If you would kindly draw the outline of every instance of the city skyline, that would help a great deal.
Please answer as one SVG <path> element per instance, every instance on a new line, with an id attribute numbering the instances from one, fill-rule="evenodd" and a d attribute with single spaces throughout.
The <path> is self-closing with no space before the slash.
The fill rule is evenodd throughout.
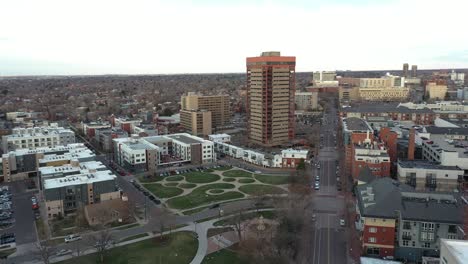
<path id="1" fill-rule="evenodd" d="M 285 56 L 297 56 L 297 72 L 321 70 L 372 70 L 401 69 L 402 63 L 417 64 L 420 69 L 455 68 L 468 68 L 468 35 L 459 33 L 458 25 L 463 25 L 463 11 L 468 7 L 468 3 L 458 0 L 445 1 L 443 5 L 436 1 L 386 1 L 373 2 L 361 0 L 347 1 L 278 1 L 228 1 L 221 3 L 213 1 L 202 1 L 195 4 L 188 1 L 140 1 L 136 2 L 118 1 L 94 3 L 90 1 L 63 2 L 59 1 L 23 1 L 1 3 L 4 13 L 0 19 L 1 25 L 7 25 L 0 33 L 0 76 L 21 75 L 161 74 L 245 72 L 245 58 L 257 56 L 263 51 L 279 51 Z M 278 31 L 288 32 L 289 38 L 277 38 Z M 270 26 L 260 31 L 261 21 L 268 21 Z"/>

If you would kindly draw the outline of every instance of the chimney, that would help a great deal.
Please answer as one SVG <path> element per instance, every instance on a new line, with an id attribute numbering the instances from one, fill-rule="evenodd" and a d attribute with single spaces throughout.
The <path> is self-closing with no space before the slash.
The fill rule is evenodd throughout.
<path id="1" fill-rule="evenodd" d="M 415 144 L 415 129 L 411 127 L 409 135 L 408 148 L 408 160 L 414 160 Z"/>

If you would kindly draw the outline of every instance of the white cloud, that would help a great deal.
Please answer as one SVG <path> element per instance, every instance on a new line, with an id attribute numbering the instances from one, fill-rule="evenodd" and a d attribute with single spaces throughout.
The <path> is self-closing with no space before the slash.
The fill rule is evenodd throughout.
<path id="1" fill-rule="evenodd" d="M 468 10 L 468 0 L 450 0 L 442 2 L 434 0 L 417 0 L 393 1 L 376 4 L 360 5 L 316 2 L 290 5 L 278 1 L 253 4 L 248 2 L 227 5 L 206 3 L 197 5 L 191 2 L 169 1 L 85 1 L 16 0 L 1 2 L 0 7 L 0 58 L 9 58 L 0 62 L 0 74 L 45 74 L 49 73 L 74 74 L 211 72 L 244 72 L 246 56 L 255 56 L 266 50 L 280 50 L 283 55 L 297 56 L 297 71 L 307 71 L 325 69 L 382 69 L 399 68 L 403 62 L 418 64 L 420 68 L 455 67 L 468 67 L 462 60 L 452 59 L 446 54 L 455 54 L 468 46 L 468 34 L 463 34 L 464 10 Z M 22 72 L 18 64 L 28 61 L 35 66 L 35 71 L 27 64 Z M 9 62 L 14 62 L 16 66 L 12 72 Z"/>

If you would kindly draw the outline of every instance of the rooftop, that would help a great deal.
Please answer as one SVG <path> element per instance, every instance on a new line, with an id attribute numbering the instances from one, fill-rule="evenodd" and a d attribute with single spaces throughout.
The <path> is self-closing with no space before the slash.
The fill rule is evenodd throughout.
<path id="1" fill-rule="evenodd" d="M 440 127 L 432 126 L 429 126 L 425 127 L 426 131 L 431 134 L 439 134 L 458 135 L 468 135 L 468 128 L 463 128 L 465 127 L 460 128 L 452 127 Z"/>
<path id="2" fill-rule="evenodd" d="M 423 169 L 444 170 L 463 170 L 457 166 L 447 166 L 441 165 L 437 163 L 425 160 L 399 160 L 397 164 L 403 168 L 419 168 Z"/>
<path id="3" fill-rule="evenodd" d="M 167 137 L 171 138 L 171 139 L 179 141 L 183 143 L 188 144 L 202 143 L 203 139 L 196 139 L 187 135 L 180 134 L 176 134 L 174 135 L 168 135 Z"/>
<path id="4" fill-rule="evenodd" d="M 49 189 L 58 188 L 75 185 L 86 184 L 91 184 L 97 182 L 107 181 L 116 179 L 116 177 L 111 171 L 107 170 L 105 171 L 98 171 L 96 172 L 83 174 L 66 176 L 61 178 L 49 179 L 44 180 L 44 189 Z"/>
<path id="5" fill-rule="evenodd" d="M 45 147 L 40 147 L 33 149 L 19 149 L 12 151 L 9 152 L 9 154 L 13 154 L 17 156 L 25 155 L 27 154 L 44 153 L 59 152 L 64 151 L 68 151 L 76 149 L 76 150 L 81 149 L 89 149 L 82 143 L 72 143 L 74 144 L 69 144 L 66 146 Z"/>
<path id="6" fill-rule="evenodd" d="M 445 138 L 445 136 L 439 135 L 431 135 L 430 140 L 425 140 L 424 142 L 426 146 L 430 146 L 434 151 L 439 152 L 439 153 L 443 151 L 448 152 L 458 152 L 459 157 L 462 158 L 468 158 L 468 141 L 456 140 L 450 140 Z"/>
<path id="7" fill-rule="evenodd" d="M 350 112 L 373 113 L 392 112 L 405 113 L 433 113 L 432 109 L 427 108 L 415 109 L 411 109 L 402 105 L 398 103 L 374 103 L 370 102 L 368 103 L 362 103 L 348 107 L 342 108 L 341 107 L 341 111 L 346 112 Z"/>
<path id="8" fill-rule="evenodd" d="M 468 263 L 468 241 L 464 240 L 459 240 L 441 239 L 441 244 L 445 244 L 449 252 L 453 254 L 450 254 L 455 257 L 458 261 L 458 263 Z"/>
<path id="9" fill-rule="evenodd" d="M 225 133 L 221 133 L 223 134 L 215 134 L 209 135 L 209 137 L 214 138 L 220 138 L 229 137 L 231 136 Z"/>
<path id="10" fill-rule="evenodd" d="M 398 218 L 400 212 L 403 219 L 417 221 L 425 221 L 460 224 L 463 220 L 463 207 L 458 195 L 453 193 L 416 192 L 411 186 L 399 183 L 399 182 L 387 177 L 379 178 L 367 184 L 359 185 L 355 188 L 360 212 L 365 217 Z"/>
<path id="11" fill-rule="evenodd" d="M 373 130 L 366 121 L 360 118 L 352 117 L 348 118 L 344 118 L 343 121 L 343 125 L 346 131 L 371 131 Z"/>
<path id="12" fill-rule="evenodd" d="M 71 152 L 59 155 L 55 154 L 52 154 L 46 155 L 41 159 L 39 159 L 39 163 L 44 163 L 53 161 L 66 160 L 76 160 L 94 157 L 95 155 L 93 152 L 88 149 L 78 152 Z"/>

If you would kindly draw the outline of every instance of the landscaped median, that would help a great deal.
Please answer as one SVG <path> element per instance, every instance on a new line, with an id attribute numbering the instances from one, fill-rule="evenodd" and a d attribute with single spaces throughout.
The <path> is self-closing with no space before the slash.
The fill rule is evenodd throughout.
<path id="1" fill-rule="evenodd" d="M 179 232 L 168 235 L 165 235 L 163 241 L 158 237 L 148 239 L 138 242 L 114 248 L 107 250 L 104 259 L 104 263 L 120 263 L 151 264 L 158 263 L 175 264 L 190 263 L 197 251 L 198 247 L 198 241 L 195 234 L 191 232 Z M 77 263 L 84 264 L 92 264 L 97 263 L 99 256 L 95 253 L 60 262 L 58 263 L 65 264 Z"/>

